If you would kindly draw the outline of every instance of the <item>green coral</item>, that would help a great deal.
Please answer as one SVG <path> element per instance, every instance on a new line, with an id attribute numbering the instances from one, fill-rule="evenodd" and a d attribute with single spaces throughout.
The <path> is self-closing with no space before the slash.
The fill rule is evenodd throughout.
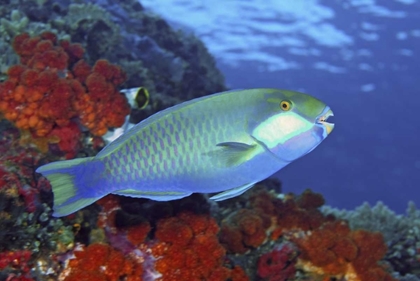
<path id="1" fill-rule="evenodd" d="M 25 16 L 18 10 L 14 10 L 13 9 L 10 15 L 10 19 L 5 18 L 1 18 L 0 21 L 0 35 L 2 39 L 10 42 L 12 38 L 26 30 L 29 24 L 29 19 Z"/>
<path id="2" fill-rule="evenodd" d="M 115 48 L 120 41 L 120 31 L 118 26 L 111 20 L 111 16 L 106 10 L 95 4 L 88 3 L 86 4 L 70 4 L 67 13 L 64 17 L 59 17 L 53 20 L 52 22 L 54 26 L 62 28 L 71 35 L 72 41 L 82 43 L 86 49 L 91 61 L 95 61 L 105 56 L 110 51 Z"/>
<path id="3" fill-rule="evenodd" d="M 28 17 L 21 11 L 17 9 L 12 9 L 10 13 L 4 17 L 3 16 L 0 20 L 0 81 L 4 80 L 6 76 L 7 69 L 12 65 L 19 63 L 18 57 L 15 53 L 11 45 L 12 41 L 15 36 L 25 32 L 33 36 L 38 35 L 44 31 L 48 30 L 55 33 L 59 39 L 69 39 L 69 35 L 63 32 L 56 29 L 52 28 L 50 24 L 46 23 L 30 21 Z"/>
<path id="4" fill-rule="evenodd" d="M 134 60 L 121 59 L 119 63 L 126 73 L 129 81 L 127 84 L 130 84 L 130 86 L 139 86 L 147 88 L 152 97 L 157 91 L 149 69 L 146 68 L 140 60 Z"/>
<path id="5" fill-rule="evenodd" d="M 0 39 L 10 45 L 12 40 L 15 36 L 25 32 L 32 36 L 38 35 L 43 32 L 48 30 L 56 34 L 59 39 L 70 39 L 69 35 L 57 29 L 53 28 L 51 24 L 47 23 L 30 21 L 28 17 L 21 11 L 17 9 L 13 9 L 8 16 L 0 19 Z"/>
<path id="6" fill-rule="evenodd" d="M 73 248 L 75 239 L 73 227 L 64 223 L 63 220 L 55 218 L 52 220 L 51 215 L 52 211 L 46 204 L 42 204 L 38 211 L 34 213 L 25 212 L 22 208 L 13 207 L 20 211 L 20 214 L 16 214 L 1 220 L 1 225 L 3 230 L 0 234 L 2 237 L 1 250 L 9 249 L 12 244 L 14 249 L 27 249 L 33 252 L 38 253 L 45 250 L 52 251 L 56 253 L 63 253 Z"/>

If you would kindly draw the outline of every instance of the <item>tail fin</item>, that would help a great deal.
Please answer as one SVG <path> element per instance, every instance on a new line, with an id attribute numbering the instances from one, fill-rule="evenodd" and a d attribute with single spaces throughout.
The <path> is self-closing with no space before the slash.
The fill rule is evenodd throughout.
<path id="1" fill-rule="evenodd" d="M 100 160 L 96 160 L 92 157 L 84 158 L 62 161 L 55 162 L 44 165 L 38 168 L 36 172 L 40 173 L 50 181 L 54 195 L 54 211 L 53 216 L 60 217 L 73 213 L 91 204 L 107 194 L 100 195 L 92 189 L 98 185 L 98 182 L 104 169 L 104 165 Z"/>

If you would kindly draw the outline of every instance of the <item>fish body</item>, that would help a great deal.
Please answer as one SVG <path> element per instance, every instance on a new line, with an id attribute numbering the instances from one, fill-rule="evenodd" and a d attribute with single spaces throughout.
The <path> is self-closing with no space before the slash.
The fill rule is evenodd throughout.
<path id="1" fill-rule="evenodd" d="M 321 143 L 332 130 L 334 125 L 327 122 L 327 118 L 333 114 L 330 108 L 320 101 L 308 95 L 296 92 L 273 89 L 252 89 L 223 92 L 195 99 L 177 105 L 157 113 L 136 125 L 127 132 L 108 145 L 94 157 L 55 162 L 40 167 L 36 170 L 50 180 L 54 194 L 54 216 L 63 216 L 74 212 L 111 193 L 120 195 L 145 198 L 161 201 L 178 199 L 194 193 L 221 193 L 211 198 L 215 200 L 223 200 L 241 194 L 256 183 L 270 176 L 291 162 L 308 153 Z"/>

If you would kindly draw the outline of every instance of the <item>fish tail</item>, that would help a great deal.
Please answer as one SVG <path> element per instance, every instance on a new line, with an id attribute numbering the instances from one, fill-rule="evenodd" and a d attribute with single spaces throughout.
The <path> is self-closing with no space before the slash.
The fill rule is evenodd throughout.
<path id="1" fill-rule="evenodd" d="M 53 216 L 58 217 L 65 216 L 75 212 L 91 204 L 106 195 L 108 193 L 101 194 L 100 191 L 104 189 L 99 185 L 104 184 L 104 179 L 102 176 L 104 169 L 104 164 L 99 160 L 92 157 L 82 158 L 55 162 L 44 165 L 38 168 L 36 172 L 40 173 L 50 181 L 54 196 Z"/>

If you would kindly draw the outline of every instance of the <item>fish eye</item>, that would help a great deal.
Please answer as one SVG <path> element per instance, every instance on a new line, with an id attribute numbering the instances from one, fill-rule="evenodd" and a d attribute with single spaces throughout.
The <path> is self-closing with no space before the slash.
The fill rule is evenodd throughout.
<path id="1" fill-rule="evenodd" d="M 149 103 L 150 97 L 149 93 L 147 89 L 143 87 L 140 87 L 137 91 L 136 95 L 135 100 L 137 104 L 138 109 L 144 109 Z"/>
<path id="2" fill-rule="evenodd" d="M 280 107 L 283 111 L 289 111 L 291 109 L 292 105 L 290 101 L 284 100 L 282 102 L 281 100 Z"/>

